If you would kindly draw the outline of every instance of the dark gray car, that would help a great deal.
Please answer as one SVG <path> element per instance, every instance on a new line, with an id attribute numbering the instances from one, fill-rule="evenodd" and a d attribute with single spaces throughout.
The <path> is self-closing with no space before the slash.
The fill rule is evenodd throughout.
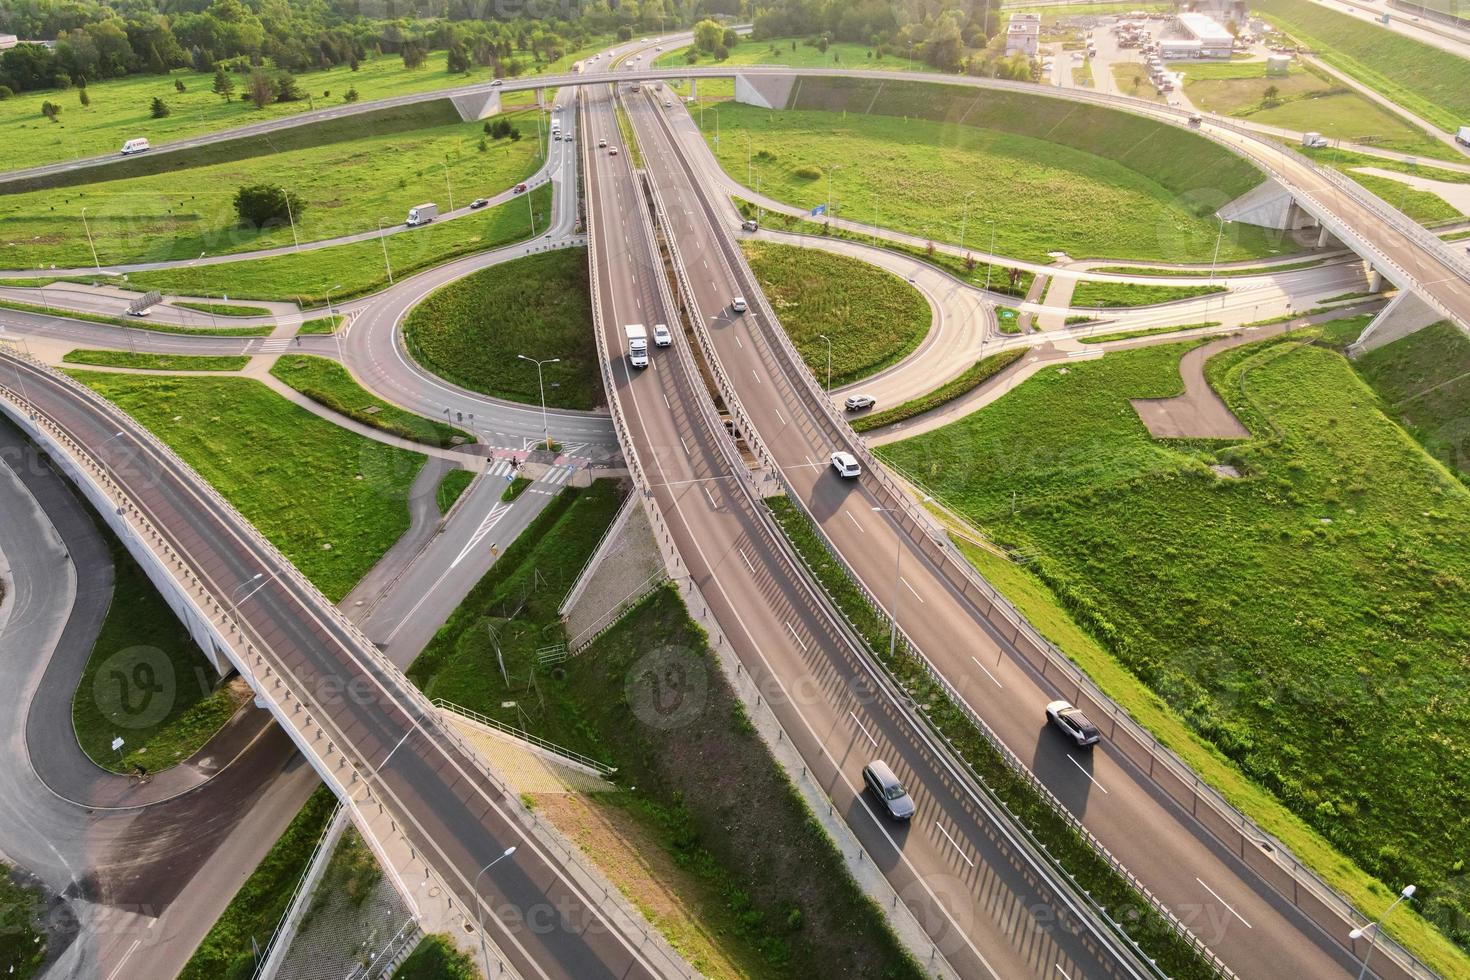
<path id="1" fill-rule="evenodd" d="M 866 787 L 873 794 L 890 817 L 896 820 L 909 821 L 917 810 L 915 804 L 889 766 L 881 760 L 875 760 L 864 767 L 863 776 Z"/>

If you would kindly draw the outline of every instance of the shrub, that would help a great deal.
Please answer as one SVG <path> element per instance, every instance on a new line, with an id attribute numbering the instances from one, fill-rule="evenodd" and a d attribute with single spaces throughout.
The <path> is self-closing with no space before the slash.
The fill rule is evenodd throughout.
<path id="1" fill-rule="evenodd" d="M 242 186 L 236 193 L 233 202 L 240 223 L 245 226 L 257 228 L 292 220 L 306 209 L 305 202 L 296 195 L 278 186 L 262 184 Z"/>
<path id="2" fill-rule="evenodd" d="M 171 111 L 165 102 L 159 97 L 154 97 L 151 104 L 150 111 L 151 118 L 158 119 L 164 118 L 170 115 Z"/>
<path id="3" fill-rule="evenodd" d="M 793 176 L 800 179 L 807 180 L 815 180 L 821 178 L 823 174 L 821 168 L 810 165 L 804 165 L 793 170 Z"/>

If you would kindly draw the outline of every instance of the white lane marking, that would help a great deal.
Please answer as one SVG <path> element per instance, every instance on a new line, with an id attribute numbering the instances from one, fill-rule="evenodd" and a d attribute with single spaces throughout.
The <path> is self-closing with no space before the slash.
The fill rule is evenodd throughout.
<path id="1" fill-rule="evenodd" d="M 707 485 L 702 488 L 709 500 L 710 504 L 713 509 L 718 509 L 718 504 L 716 503 L 708 486 Z"/>
<path id="2" fill-rule="evenodd" d="M 1095 779 L 1069 754 L 1067 758 L 1086 778 L 1106 794 L 1109 792 Z"/>
<path id="3" fill-rule="evenodd" d="M 1071 975 L 1059 964 L 1054 964 L 1055 968 L 1062 976 L 1068 980 L 1072 980 Z"/>
<path id="4" fill-rule="evenodd" d="M 759 374 L 752 367 L 751 372 L 757 384 L 762 383 Z"/>
<path id="5" fill-rule="evenodd" d="M 450 565 L 451 569 L 455 567 L 488 535 L 511 508 L 511 504 L 503 503 L 498 503 L 485 518 L 458 555 Z"/>
<path id="6" fill-rule="evenodd" d="M 1216 900 L 1248 928 L 1253 928 L 1249 922 L 1237 912 L 1230 904 L 1226 902 L 1212 889 L 1205 883 L 1200 878 L 1196 877 L 1196 881 L 1200 883 Z"/>
<path id="7" fill-rule="evenodd" d="M 857 529 L 862 533 L 866 533 L 859 523 L 856 521 L 851 512 L 844 511 L 844 514 L 849 517 L 849 518 Z"/>
<path id="8" fill-rule="evenodd" d="M 917 593 L 904 577 L 900 576 L 900 580 L 910 592 L 921 604 L 925 604 L 925 601 L 922 596 Z"/>
<path id="9" fill-rule="evenodd" d="M 995 683 L 997 687 L 1003 689 L 1003 685 L 999 681 L 979 660 L 972 656 L 971 658 L 974 663 Z"/>
<path id="10" fill-rule="evenodd" d="M 781 426 L 786 426 L 787 422 L 782 415 L 778 409 L 773 408 L 777 418 Z"/>
<path id="11" fill-rule="evenodd" d="M 738 335 L 734 338 L 736 342 L 738 347 L 743 350 L 743 344 L 740 339 Z"/>
<path id="12" fill-rule="evenodd" d="M 141 939 L 136 939 L 131 945 L 111 973 L 108 974 L 107 980 L 113 980 L 122 970 L 128 960 L 141 945 Z"/>
<path id="13" fill-rule="evenodd" d="M 672 406 L 670 402 L 666 393 L 663 393 L 663 398 L 666 404 L 666 408 L 672 411 Z"/>
<path id="14" fill-rule="evenodd" d="M 756 572 L 753 565 L 742 549 L 737 547 L 736 549 L 740 556 L 747 566 L 752 573 Z"/>
<path id="15" fill-rule="evenodd" d="M 878 746 L 878 741 L 868 730 L 857 717 L 853 711 L 849 711 L 849 715 L 852 719 L 854 723 L 875 748 Z"/>
<path id="16" fill-rule="evenodd" d="M 686 455 L 692 455 L 689 446 L 687 442 L 681 434 L 679 437 L 680 442 L 684 449 Z"/>
<path id="17" fill-rule="evenodd" d="M 787 627 L 796 641 L 804 652 L 808 649 L 807 645 L 798 634 L 796 630 L 789 621 L 786 622 Z"/>
<path id="18" fill-rule="evenodd" d="M 940 824 L 938 820 L 934 821 L 936 827 L 956 851 L 959 856 L 966 862 L 969 867 L 974 868 L 975 864 L 973 860 L 966 855 L 960 846 L 945 828 Z"/>

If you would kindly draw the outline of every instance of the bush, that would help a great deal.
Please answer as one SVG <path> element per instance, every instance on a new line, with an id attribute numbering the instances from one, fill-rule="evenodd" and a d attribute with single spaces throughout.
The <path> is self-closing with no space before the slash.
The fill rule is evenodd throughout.
<path id="1" fill-rule="evenodd" d="M 804 165 L 793 170 L 793 176 L 800 179 L 807 180 L 817 180 L 823 176 L 822 170 L 818 167 L 810 165 Z"/>
<path id="2" fill-rule="evenodd" d="M 14 91 L 9 87 L 4 85 L 0 85 L 0 101 L 4 101 L 14 96 Z"/>
<path id="3" fill-rule="evenodd" d="M 354 103 L 359 100 L 360 96 L 354 85 L 344 94 L 344 101 L 350 103 Z"/>
<path id="4" fill-rule="evenodd" d="M 278 186 L 262 184 L 242 186 L 236 193 L 233 203 L 241 225 L 256 228 L 291 221 L 305 210 L 305 202 L 296 195 Z"/>
<path id="5" fill-rule="evenodd" d="M 41 108 L 41 114 L 46 118 L 53 122 L 58 122 L 57 118 L 63 109 L 60 105 L 48 101 L 43 101 Z"/>
<path id="6" fill-rule="evenodd" d="M 171 114 L 171 111 L 165 102 L 160 97 L 154 97 L 151 104 L 150 111 L 151 118 L 158 119 L 164 118 Z"/>
<path id="7" fill-rule="evenodd" d="M 183 93 L 187 91 L 184 80 L 175 78 L 174 84 L 176 92 Z"/>

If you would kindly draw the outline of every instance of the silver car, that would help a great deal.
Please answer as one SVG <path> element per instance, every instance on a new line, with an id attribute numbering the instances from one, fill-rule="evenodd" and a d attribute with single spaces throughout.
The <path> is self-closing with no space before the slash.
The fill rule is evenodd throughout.
<path id="1" fill-rule="evenodd" d="M 881 760 L 874 760 L 864 767 L 863 776 L 865 787 L 871 792 L 888 815 L 893 819 L 901 821 L 909 821 L 916 811 L 916 805 L 889 766 Z"/>
<path id="2" fill-rule="evenodd" d="M 844 478 L 855 478 L 861 475 L 861 468 L 857 459 L 850 453 L 843 451 L 836 451 L 831 454 L 830 461 L 831 465 L 838 475 Z"/>
<path id="3" fill-rule="evenodd" d="M 861 394 L 856 394 L 848 397 L 845 401 L 845 407 L 847 411 L 852 412 L 860 411 L 872 408 L 875 404 L 875 400 L 872 396 Z"/>

